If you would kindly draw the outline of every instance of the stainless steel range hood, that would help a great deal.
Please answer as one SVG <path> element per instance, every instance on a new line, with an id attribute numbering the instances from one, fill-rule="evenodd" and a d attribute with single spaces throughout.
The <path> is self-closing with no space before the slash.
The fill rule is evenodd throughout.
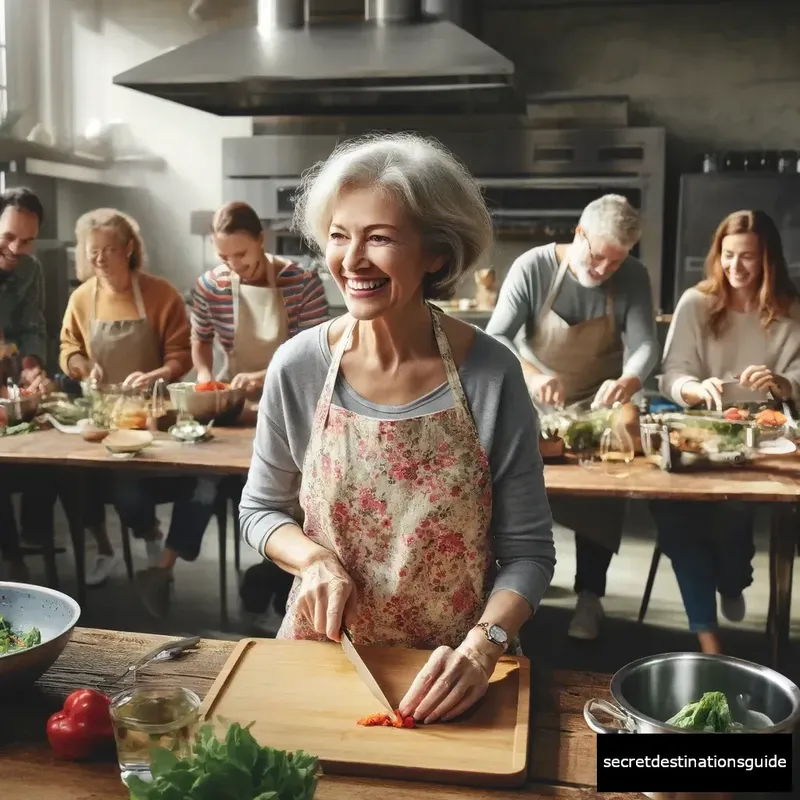
<path id="1" fill-rule="evenodd" d="M 313 0 L 257 0 L 258 24 L 252 27 L 222 30 L 161 55 L 114 78 L 116 84 L 215 114 L 229 116 L 286 116 L 374 114 L 378 108 L 381 114 L 492 112 L 513 113 L 524 110 L 524 104 L 513 90 L 513 63 L 453 22 L 470 2 L 407 0 L 364 0 L 363 15 L 343 23 L 313 17 Z"/>

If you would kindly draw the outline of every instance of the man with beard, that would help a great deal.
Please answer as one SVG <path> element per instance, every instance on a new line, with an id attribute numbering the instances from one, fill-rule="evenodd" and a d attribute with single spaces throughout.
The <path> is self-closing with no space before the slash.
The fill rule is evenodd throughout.
<path id="1" fill-rule="evenodd" d="M 0 194 L 0 337 L 8 354 L 15 344 L 20 360 L 21 370 L 19 377 L 21 385 L 33 390 L 41 389 L 46 381 L 44 366 L 46 351 L 46 331 L 43 310 L 43 278 L 41 265 L 31 255 L 43 216 L 43 207 L 34 193 L 25 188 L 13 188 Z"/>
<path id="2" fill-rule="evenodd" d="M 606 195 L 590 203 L 583 211 L 571 244 L 552 244 L 534 248 L 516 259 L 501 287 L 497 305 L 486 330 L 518 353 L 532 400 L 540 414 L 576 404 L 596 403 L 603 406 L 630 402 L 657 363 L 659 352 L 649 277 L 644 265 L 629 254 L 641 235 L 639 215 L 623 196 Z M 619 550 L 626 503 L 622 498 L 550 497 L 553 519 L 576 533 L 576 575 L 574 588 L 579 599 L 568 631 L 572 638 L 596 639 L 603 616 L 601 598 L 605 595 L 606 574 L 613 554 Z"/>
<path id="3" fill-rule="evenodd" d="M 4 356 L 4 378 L 11 377 L 23 387 L 33 392 L 43 391 L 49 383 L 45 370 L 46 346 L 46 330 L 43 312 L 43 277 L 41 265 L 31 255 L 43 218 L 43 207 L 35 194 L 27 188 L 12 188 L 0 194 L 0 356 Z M 16 467 L 0 470 L 0 551 L 8 576 L 13 580 L 28 581 L 29 575 L 22 558 L 11 496 L 15 492 L 22 492 L 22 528 L 33 539 L 52 534 L 52 512 L 56 497 L 50 482 L 24 468 Z M 5 425 L 7 420 L 0 418 L 0 426 Z M 0 392 L 6 392 L 3 384 Z"/>

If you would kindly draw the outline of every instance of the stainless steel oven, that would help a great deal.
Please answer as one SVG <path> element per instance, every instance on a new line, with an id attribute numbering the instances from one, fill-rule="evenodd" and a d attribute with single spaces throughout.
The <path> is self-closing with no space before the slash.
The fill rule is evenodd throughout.
<path id="1" fill-rule="evenodd" d="M 480 179 L 494 221 L 495 241 L 492 263 L 501 278 L 517 257 L 531 248 L 554 242 L 567 243 L 572 241 L 581 214 L 586 205 L 604 194 L 613 193 L 625 196 L 635 208 L 642 210 L 642 191 L 639 181 L 634 177 L 587 177 L 576 176 L 564 178 L 546 177 Z M 633 250 L 634 256 L 641 257 L 642 241 Z"/>

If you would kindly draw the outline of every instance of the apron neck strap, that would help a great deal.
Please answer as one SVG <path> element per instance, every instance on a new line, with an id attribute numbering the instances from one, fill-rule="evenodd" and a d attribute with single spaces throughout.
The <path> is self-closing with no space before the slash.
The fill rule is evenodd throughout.
<path id="1" fill-rule="evenodd" d="M 441 312 L 431 308 L 431 314 L 434 332 L 439 352 L 443 362 L 448 383 L 453 396 L 454 404 L 471 419 L 466 398 L 449 341 L 441 325 L 440 316 Z"/>
<path id="2" fill-rule="evenodd" d="M 444 366 L 448 384 L 452 393 L 455 406 L 467 414 L 468 408 L 467 402 L 449 342 L 441 325 L 438 312 L 429 306 L 434 333 L 438 349 Z M 336 381 L 344 353 L 349 349 L 358 320 L 353 317 L 348 323 L 335 349 L 320 399 L 319 408 L 324 409 L 325 417 L 331 404 Z M 324 334 L 327 337 L 332 321 L 327 324 Z"/>
<path id="3" fill-rule="evenodd" d="M 539 311 L 539 315 L 543 316 L 551 310 L 556 297 L 560 289 L 569 267 L 568 256 L 565 256 L 560 263 L 553 280 L 551 286 Z"/>
<path id="4" fill-rule="evenodd" d="M 131 276 L 131 286 L 138 315 L 140 320 L 146 318 L 146 310 L 144 304 L 138 275 L 134 273 Z M 96 311 L 99 281 L 96 275 L 93 279 L 94 283 L 92 291 L 92 300 L 90 308 L 90 330 L 93 328 L 96 321 Z"/>

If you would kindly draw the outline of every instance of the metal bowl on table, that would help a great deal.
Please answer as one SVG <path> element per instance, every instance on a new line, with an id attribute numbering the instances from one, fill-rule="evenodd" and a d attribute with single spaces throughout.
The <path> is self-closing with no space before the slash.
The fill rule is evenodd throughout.
<path id="1" fill-rule="evenodd" d="M 800 727 L 800 689 L 785 676 L 767 667 L 733 657 L 680 652 L 645 657 L 626 665 L 613 676 L 610 688 L 613 702 L 594 699 L 588 701 L 584 708 L 584 717 L 589 727 L 597 733 L 689 733 L 666 723 L 686 705 L 697 701 L 707 692 L 721 692 L 726 695 L 733 720 L 753 733 L 790 733 Z M 595 710 L 604 712 L 619 723 L 616 727 L 604 725 L 594 715 Z"/>
<path id="2" fill-rule="evenodd" d="M 8 425 L 14 425 L 31 421 L 40 413 L 42 400 L 42 396 L 38 393 L 33 395 L 21 395 L 18 399 L 0 398 L 0 407 L 4 410 L 8 420 Z"/>
<path id="3" fill-rule="evenodd" d="M 41 634 L 41 643 L 29 648 L 0 655 L 0 695 L 32 685 L 60 656 L 67 644 L 79 619 L 81 611 L 77 602 L 67 595 L 46 587 L 0 581 L 0 616 L 9 622 L 13 631 L 24 634 L 34 627 L 38 628 Z"/>
<path id="4" fill-rule="evenodd" d="M 179 419 L 182 415 L 189 415 L 198 422 L 205 425 L 211 422 L 222 425 L 233 423 L 241 413 L 244 407 L 246 394 L 244 389 L 225 389 L 209 391 L 196 391 L 196 384 L 191 382 L 171 383 L 167 387 L 173 408 L 177 411 Z"/>

